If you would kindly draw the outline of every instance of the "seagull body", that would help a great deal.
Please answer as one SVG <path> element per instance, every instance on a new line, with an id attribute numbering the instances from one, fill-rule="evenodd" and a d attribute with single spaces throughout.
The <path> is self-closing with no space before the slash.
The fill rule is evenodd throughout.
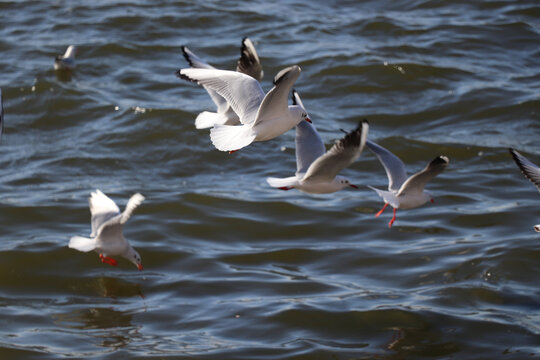
<path id="1" fill-rule="evenodd" d="M 534 184 L 540 192 L 540 167 L 531 162 L 525 157 L 515 150 L 511 148 L 509 150 L 514 160 L 520 169 L 524 176 Z M 535 231 L 540 232 L 540 224 L 533 226 Z"/>
<path id="2" fill-rule="evenodd" d="M 204 111 L 198 115 L 195 121 L 195 125 L 197 129 L 211 128 L 214 124 L 235 125 L 239 125 L 240 121 L 238 116 L 224 98 L 215 91 L 208 87 L 203 85 L 218 108 L 216 112 Z M 250 39 L 246 37 L 242 40 L 241 55 L 237 63 L 236 71 L 250 76 L 259 81 L 262 81 L 263 73 L 259 58 L 254 46 Z M 182 46 L 182 52 L 186 60 L 192 68 L 207 69 L 216 69 L 201 59 L 185 46 Z"/>
<path id="3" fill-rule="evenodd" d="M 332 193 L 343 189 L 348 186 L 356 188 L 347 178 L 337 175 L 342 169 L 350 165 L 360 156 L 366 141 L 369 126 L 365 120 L 355 129 L 340 139 L 327 153 L 323 142 L 314 125 L 304 121 L 300 122 L 296 127 L 296 136 L 295 140 L 296 148 L 297 171 L 295 176 L 286 178 L 267 178 L 267 182 L 273 187 L 283 190 L 289 190 L 294 188 L 307 193 Z M 293 90 L 293 103 L 305 109 L 297 92 Z"/>
<path id="4" fill-rule="evenodd" d="M 56 70 L 67 69 L 71 70 L 75 68 L 75 55 L 77 51 L 76 47 L 74 45 L 70 45 L 67 49 L 64 55 L 60 55 L 56 56 L 54 63 L 54 69 Z"/>
<path id="5" fill-rule="evenodd" d="M 274 80 L 274 86 L 266 95 L 263 91 L 259 82 L 252 77 L 238 72 L 213 69 L 195 69 L 191 68 L 178 70 L 177 74 L 180 78 L 198 83 L 215 91 L 227 101 L 238 116 L 241 124 L 236 126 L 215 124 L 210 133 L 211 141 L 218 150 L 232 152 L 240 149 L 250 144 L 254 141 L 264 141 L 272 139 L 286 132 L 303 120 L 311 122 L 306 113 L 299 105 L 288 105 L 288 94 L 301 71 L 299 66 L 295 65 L 279 71 Z"/>
<path id="6" fill-rule="evenodd" d="M 124 211 L 121 214 L 117 204 L 98 189 L 89 196 L 89 205 L 91 213 L 91 220 L 92 232 L 89 238 L 75 236 L 70 239 L 68 247 L 84 252 L 88 252 L 93 250 L 99 253 L 100 260 L 104 263 L 108 263 L 113 266 L 117 266 L 117 261 L 109 256 L 121 256 L 125 258 L 136 265 L 139 270 L 143 269 L 140 256 L 137 251 L 133 249 L 129 243 L 123 236 L 123 226 L 127 221 L 136 207 L 141 204 L 145 197 L 138 193 L 134 194 L 129 200 Z"/>
<path id="7" fill-rule="evenodd" d="M 385 169 L 389 182 L 388 191 L 381 190 L 368 186 L 373 190 L 385 201 L 385 205 L 376 215 L 376 217 L 380 216 L 389 204 L 393 207 L 393 216 L 389 224 L 389 228 L 395 222 L 397 209 L 410 209 L 422 206 L 429 201 L 434 202 L 432 194 L 424 188 L 427 182 L 442 172 L 449 165 L 449 159 L 445 156 L 438 156 L 433 160 L 421 171 L 409 177 L 407 175 L 404 164 L 399 158 L 383 147 L 371 141 L 366 141 L 366 145 L 377 157 Z"/>

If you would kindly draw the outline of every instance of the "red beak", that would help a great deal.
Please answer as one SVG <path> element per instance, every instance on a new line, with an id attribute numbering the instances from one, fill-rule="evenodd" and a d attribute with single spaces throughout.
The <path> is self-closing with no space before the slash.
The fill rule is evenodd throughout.
<path id="1" fill-rule="evenodd" d="M 353 184 L 349 184 L 350 187 L 357 189 L 360 188 L 358 186 Z"/>
<path id="2" fill-rule="evenodd" d="M 434 199 L 429 200 L 432 202 L 430 203 L 434 203 Z"/>
<path id="3" fill-rule="evenodd" d="M 305 120 L 310 123 L 312 123 L 311 118 L 310 120 L 307 116 L 305 119 Z"/>
<path id="4" fill-rule="evenodd" d="M 137 267 L 140 272 L 141 270 L 142 272 L 143 268 L 142 264 L 138 264 Z"/>

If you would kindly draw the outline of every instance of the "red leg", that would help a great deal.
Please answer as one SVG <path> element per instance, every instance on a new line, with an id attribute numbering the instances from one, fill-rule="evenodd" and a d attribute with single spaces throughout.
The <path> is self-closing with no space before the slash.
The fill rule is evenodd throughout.
<path id="1" fill-rule="evenodd" d="M 278 187 L 278 189 L 287 191 L 288 190 L 294 189 L 292 188 L 294 187 L 289 187 L 283 186 L 285 187 Z"/>
<path id="2" fill-rule="evenodd" d="M 111 265 L 112 266 L 117 266 L 117 261 L 115 259 L 108 257 L 104 256 L 103 254 L 99 254 L 100 259 L 103 263 L 107 263 Z"/>
<path id="3" fill-rule="evenodd" d="M 390 222 L 389 223 L 389 228 L 391 228 L 393 224 L 396 219 L 396 213 L 397 209 L 395 207 L 393 210 L 393 216 Z"/>
<path id="4" fill-rule="evenodd" d="M 389 204 L 387 203 L 385 203 L 385 204 L 381 210 L 375 214 L 375 217 L 379 217 L 384 211 Z"/>
<path id="5" fill-rule="evenodd" d="M 236 152 L 237 151 L 239 150 L 232 150 L 228 152 L 230 153 L 228 154 L 232 154 Z"/>

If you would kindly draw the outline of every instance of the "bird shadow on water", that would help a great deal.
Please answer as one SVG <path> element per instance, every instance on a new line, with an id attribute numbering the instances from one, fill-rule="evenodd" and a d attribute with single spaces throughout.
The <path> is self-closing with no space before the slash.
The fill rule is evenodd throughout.
<path id="1" fill-rule="evenodd" d="M 77 304 L 66 312 L 53 314 L 52 317 L 56 325 L 77 336 L 83 336 L 90 339 L 90 345 L 103 349 L 110 349 L 105 351 L 113 351 L 127 347 L 140 336 L 141 325 L 133 325 L 133 319 L 136 314 L 147 311 L 146 305 L 133 307 L 131 302 L 120 301 L 120 299 L 139 297 L 144 298 L 140 285 L 129 283 L 120 279 L 105 277 L 98 277 L 87 283 L 91 291 L 102 297 L 113 299 L 112 304 L 104 304 L 98 305 L 99 301 L 94 301 L 88 304 Z M 95 353 L 95 349 L 90 351 Z"/>

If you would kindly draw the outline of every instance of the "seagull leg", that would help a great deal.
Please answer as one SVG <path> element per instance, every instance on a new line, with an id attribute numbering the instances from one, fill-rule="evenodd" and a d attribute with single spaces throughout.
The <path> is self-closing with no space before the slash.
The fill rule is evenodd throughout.
<path id="1" fill-rule="evenodd" d="M 393 216 L 390 222 L 389 223 L 389 228 L 391 228 L 393 224 L 396 219 L 396 213 L 397 209 L 395 207 L 393 210 Z"/>
<path id="2" fill-rule="evenodd" d="M 387 203 L 385 203 L 385 204 L 381 210 L 375 214 L 375 217 L 379 217 L 384 211 L 389 204 Z"/>
<path id="3" fill-rule="evenodd" d="M 285 186 L 283 187 L 278 187 L 278 189 L 287 191 L 288 190 L 294 189 L 292 188 L 294 187 L 289 187 Z"/>
<path id="4" fill-rule="evenodd" d="M 112 266 L 117 266 L 117 261 L 115 259 L 102 255 L 104 254 L 99 254 L 100 259 L 103 263 L 107 263 L 111 265 Z"/>
<path id="5" fill-rule="evenodd" d="M 232 154 L 238 151 L 239 150 L 233 150 L 229 151 L 229 154 Z"/>

